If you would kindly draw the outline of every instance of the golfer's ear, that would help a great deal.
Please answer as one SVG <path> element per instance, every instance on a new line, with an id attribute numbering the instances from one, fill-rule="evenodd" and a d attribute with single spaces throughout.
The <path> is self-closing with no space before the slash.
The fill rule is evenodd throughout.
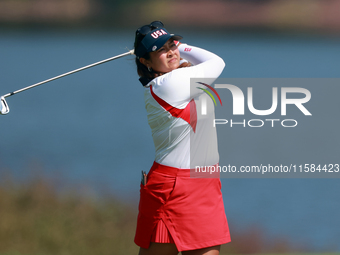
<path id="1" fill-rule="evenodd" d="M 140 58 L 139 60 L 143 65 L 147 66 L 148 62 L 147 64 L 148 61 L 144 58 Z"/>

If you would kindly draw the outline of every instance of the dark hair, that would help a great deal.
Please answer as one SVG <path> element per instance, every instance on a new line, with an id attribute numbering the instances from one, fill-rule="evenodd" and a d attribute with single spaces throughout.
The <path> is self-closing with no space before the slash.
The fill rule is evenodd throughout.
<path id="1" fill-rule="evenodd" d="M 149 71 L 147 67 L 143 64 L 141 63 L 139 58 L 137 56 L 135 60 L 137 68 L 137 72 L 140 78 L 141 77 L 151 79 L 155 78 L 156 77 L 154 72 L 152 71 L 154 70 Z M 146 59 L 147 60 L 151 59 L 150 58 L 150 53 L 148 53 L 142 57 Z"/>
<path id="2" fill-rule="evenodd" d="M 150 72 L 146 66 L 140 62 L 140 58 L 138 57 L 137 56 L 135 60 L 137 68 L 137 72 L 140 77 L 151 79 L 155 78 L 155 76 L 153 72 L 152 71 Z M 145 36 L 146 35 L 138 34 L 136 33 L 135 41 L 134 43 L 134 47 L 136 50 L 138 46 L 141 42 Z M 150 53 L 148 52 L 142 57 L 145 58 L 147 60 L 151 59 L 150 58 Z"/>

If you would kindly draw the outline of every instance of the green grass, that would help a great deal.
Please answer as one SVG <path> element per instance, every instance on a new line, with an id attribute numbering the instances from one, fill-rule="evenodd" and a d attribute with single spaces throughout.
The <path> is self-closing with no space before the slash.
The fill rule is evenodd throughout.
<path id="1" fill-rule="evenodd" d="M 72 255 L 76 254 L 85 255 L 121 255 L 138 254 L 139 249 L 133 242 L 135 230 L 137 213 L 137 204 L 132 208 L 119 201 L 112 196 L 107 196 L 101 200 L 82 195 L 78 192 L 57 192 L 55 185 L 41 178 L 35 178 L 31 181 L 20 185 L 0 175 L 0 255 Z M 269 240 L 262 233 L 259 228 L 253 228 L 241 233 L 236 233 L 231 226 L 232 242 L 222 246 L 221 254 L 248 254 L 252 253 L 263 254 L 269 251 L 268 255 L 280 253 L 281 254 L 299 255 L 304 253 L 295 254 L 290 253 L 293 249 L 285 239 Z M 320 253 L 320 255 L 334 255 L 331 253 Z"/>
<path id="2" fill-rule="evenodd" d="M 17 187 L 9 183 L 0 186 L 0 254 L 13 255 L 40 255 L 57 254 L 62 255 L 75 254 L 90 255 L 97 254 L 137 254 L 138 248 L 133 242 L 136 219 L 136 212 L 113 198 L 107 198 L 101 201 L 95 201 L 85 198 L 73 193 L 61 196 L 56 192 L 53 186 L 42 180 L 37 180 L 30 183 Z"/>

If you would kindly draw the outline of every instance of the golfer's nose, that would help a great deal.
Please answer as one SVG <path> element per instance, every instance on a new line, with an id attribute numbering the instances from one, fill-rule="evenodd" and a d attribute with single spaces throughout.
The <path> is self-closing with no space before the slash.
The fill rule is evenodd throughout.
<path id="1" fill-rule="evenodd" d="M 173 52 L 171 48 L 169 47 L 167 52 L 168 56 L 172 56 L 173 54 Z"/>

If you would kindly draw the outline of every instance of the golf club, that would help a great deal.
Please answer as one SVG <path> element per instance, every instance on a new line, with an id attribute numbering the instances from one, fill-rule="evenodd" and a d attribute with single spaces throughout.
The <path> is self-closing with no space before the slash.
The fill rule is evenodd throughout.
<path id="1" fill-rule="evenodd" d="M 5 99 L 6 98 L 24 91 L 38 86 L 49 82 L 69 75 L 89 68 L 108 62 L 128 55 L 132 55 L 134 54 L 134 50 L 130 50 L 130 51 L 98 62 L 82 67 L 54 77 L 40 82 L 26 87 L 15 91 L 4 95 L 0 97 L 1 101 L 0 108 L 0 114 L 4 115 L 9 113 L 9 107 Z"/>

